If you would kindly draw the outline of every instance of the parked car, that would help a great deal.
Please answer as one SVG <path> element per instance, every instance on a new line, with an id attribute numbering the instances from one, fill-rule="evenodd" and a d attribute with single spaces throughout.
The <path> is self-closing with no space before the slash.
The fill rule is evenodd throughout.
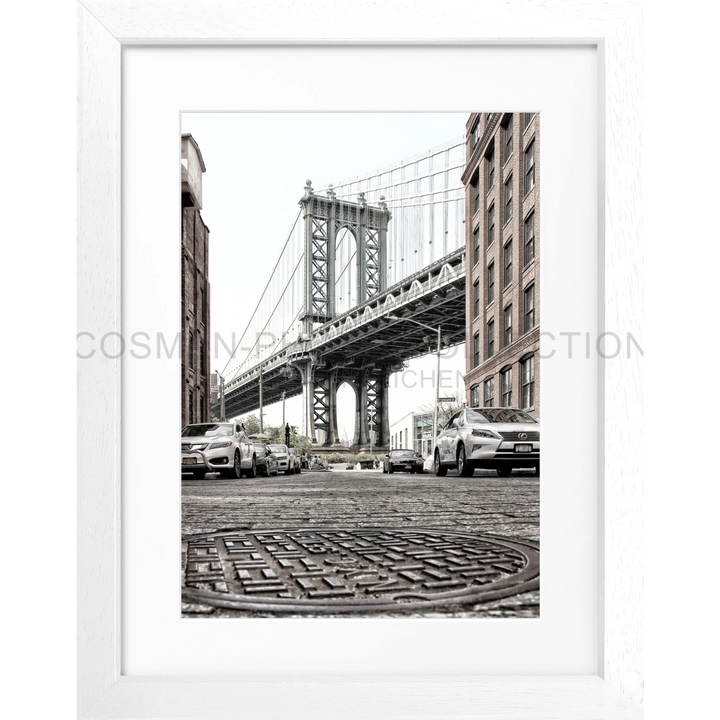
<path id="1" fill-rule="evenodd" d="M 296 450 L 297 449 L 290 447 L 288 453 L 289 451 L 289 459 L 292 463 L 293 470 L 291 471 L 294 473 L 300 473 L 302 470 L 301 463 L 301 459 Z"/>
<path id="2" fill-rule="evenodd" d="M 289 450 L 287 445 L 281 444 L 270 444 L 269 447 L 271 451 L 275 456 L 278 464 L 278 471 L 283 471 L 286 475 L 294 473 L 294 461 L 291 466 L 289 459 Z"/>
<path id="3" fill-rule="evenodd" d="M 250 477 L 255 477 L 257 472 L 256 457 L 253 444 L 239 423 L 224 422 L 226 423 L 212 423 L 192 424 L 184 427 L 181 433 L 181 472 L 190 473 L 195 479 L 199 479 L 209 472 L 218 472 L 227 477 L 238 479 L 244 474 Z"/>
<path id="4" fill-rule="evenodd" d="M 276 458 L 268 446 L 262 443 L 254 443 L 254 447 L 255 451 L 257 468 L 259 473 L 267 477 L 273 475 L 277 476 L 279 474 L 278 469 L 278 463 Z"/>
<path id="5" fill-rule="evenodd" d="M 434 472 L 434 459 L 433 454 L 429 454 L 424 460 L 423 467 L 423 472 L 426 473 Z"/>
<path id="6" fill-rule="evenodd" d="M 457 468 L 461 476 L 471 476 L 476 468 L 495 469 L 499 476 L 509 476 L 515 468 L 534 468 L 539 475 L 540 461 L 540 433 L 539 424 L 532 416 L 517 408 L 493 408 L 464 408 L 453 415 L 438 435 L 434 457 L 434 471 L 437 476 L 445 476 L 449 468 Z"/>
<path id="7" fill-rule="evenodd" d="M 392 473 L 396 471 L 403 471 L 413 473 L 423 473 L 423 459 L 419 453 L 408 449 L 395 449 L 387 453 L 383 465 L 383 473 Z"/>

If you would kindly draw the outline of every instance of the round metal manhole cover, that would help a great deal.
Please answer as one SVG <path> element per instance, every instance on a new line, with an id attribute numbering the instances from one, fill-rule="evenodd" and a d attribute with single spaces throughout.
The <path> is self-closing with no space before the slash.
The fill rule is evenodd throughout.
<path id="1" fill-rule="evenodd" d="M 539 588 L 539 550 L 530 544 L 470 533 L 421 529 L 398 529 L 309 528 L 226 532 L 184 538 L 183 544 L 183 601 L 239 610 L 328 613 L 367 611 L 419 611 L 429 608 L 494 600 Z"/>

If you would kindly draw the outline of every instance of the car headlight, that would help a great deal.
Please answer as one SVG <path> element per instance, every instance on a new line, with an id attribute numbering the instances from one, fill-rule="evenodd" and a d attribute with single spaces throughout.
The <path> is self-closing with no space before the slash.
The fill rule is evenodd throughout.
<path id="1" fill-rule="evenodd" d="M 209 445 L 209 450 L 222 448 L 229 447 L 232 445 L 231 441 L 226 441 L 222 442 L 216 442 Z"/>
<path id="2" fill-rule="evenodd" d="M 471 431 L 473 436 L 491 439 L 503 439 L 498 434 L 491 430 L 479 429 L 476 428 Z"/>

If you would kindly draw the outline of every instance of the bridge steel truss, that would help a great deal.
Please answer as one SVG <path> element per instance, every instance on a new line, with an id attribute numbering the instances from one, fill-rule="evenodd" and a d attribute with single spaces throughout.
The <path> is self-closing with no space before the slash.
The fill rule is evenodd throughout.
<path id="1" fill-rule="evenodd" d="M 301 318 L 305 336 L 310 336 L 318 325 L 324 325 L 338 315 L 335 303 L 337 236 L 346 227 L 355 238 L 357 250 L 355 254 L 357 286 L 356 291 L 359 304 L 366 302 L 386 289 L 387 231 L 391 215 L 383 200 L 376 206 L 368 205 L 362 192 L 357 203 L 338 198 L 330 187 L 326 197 L 316 195 L 309 180 L 300 203 L 305 227 L 305 311 Z M 357 398 L 354 444 L 368 444 L 374 431 L 375 445 L 389 434 L 387 391 L 387 371 L 364 368 L 352 368 L 342 364 L 326 365 L 309 356 L 295 365 L 303 381 L 303 429 L 308 434 L 314 435 L 317 429 L 324 430 L 327 446 L 340 441 L 337 426 L 337 390 L 345 381 L 354 389 Z"/>
<path id="2" fill-rule="evenodd" d="M 321 321 L 321 315 L 313 309 L 311 318 L 306 318 L 306 333 L 276 352 L 263 362 L 263 398 L 268 404 L 302 393 L 304 411 L 302 432 L 313 437 L 317 429 L 325 430 L 325 445 L 331 446 L 339 440 L 336 397 L 338 387 L 347 381 L 357 395 L 354 445 L 369 445 L 371 438 L 376 446 L 389 445 L 388 389 L 390 375 L 406 367 L 406 360 L 428 354 L 435 349 L 435 337 L 409 319 L 431 326 L 441 325 L 446 347 L 454 346 L 465 342 L 465 249 L 461 248 L 390 287 L 373 294 L 362 303 L 342 315 Z M 235 416 L 256 410 L 258 406 L 259 367 L 255 367 L 232 380 L 227 386 L 226 411 L 228 416 Z M 316 216 L 308 215 L 306 228 L 315 228 Z M 317 242 L 313 229 L 305 242 Z M 319 291 L 308 287 L 308 295 Z M 330 295 L 325 284 L 326 298 Z"/>

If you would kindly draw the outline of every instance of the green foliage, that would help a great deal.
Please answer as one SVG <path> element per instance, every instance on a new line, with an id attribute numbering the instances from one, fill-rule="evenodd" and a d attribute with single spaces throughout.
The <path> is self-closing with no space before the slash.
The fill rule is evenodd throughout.
<path id="1" fill-rule="evenodd" d="M 240 417 L 240 422 L 244 425 L 246 433 L 249 435 L 256 434 L 260 432 L 260 425 L 259 416 L 252 414 L 250 414 L 241 418 Z"/>
<path id="2" fill-rule="evenodd" d="M 294 448 L 299 456 L 304 452 L 312 454 L 312 443 L 308 437 L 298 434 L 298 426 L 290 426 L 290 439 L 289 446 Z M 269 444 L 285 444 L 285 429 L 283 425 L 275 426 L 265 425 L 263 429 L 264 434 L 269 438 L 266 442 Z M 254 414 L 250 414 L 239 419 L 244 425 L 247 434 L 252 435 L 260 433 L 260 424 L 259 417 Z"/>
<path id="3" fill-rule="evenodd" d="M 363 455 L 337 454 L 331 454 L 329 455 L 320 455 L 321 459 L 324 464 L 340 464 L 345 463 L 354 465 L 356 462 L 371 461 L 375 460 L 375 455 L 361 454 Z M 381 463 L 384 458 L 384 454 L 378 454 L 378 459 Z M 319 453 L 315 452 L 311 453 L 311 457 Z"/>

